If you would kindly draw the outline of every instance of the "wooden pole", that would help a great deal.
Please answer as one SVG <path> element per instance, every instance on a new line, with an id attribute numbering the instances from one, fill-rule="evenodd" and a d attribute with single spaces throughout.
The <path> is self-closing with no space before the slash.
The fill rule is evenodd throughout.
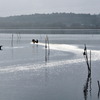
<path id="1" fill-rule="evenodd" d="M 86 45 L 85 43 L 85 46 L 83 54 L 85 58 L 88 70 L 88 73 L 91 73 L 91 50 L 90 53 L 90 63 L 89 63 L 87 50 Z"/>
<path id="2" fill-rule="evenodd" d="M 47 36 L 45 39 L 45 62 L 47 62 Z"/>
<path id="3" fill-rule="evenodd" d="M 91 49 L 90 51 L 90 72 L 91 70 Z"/>

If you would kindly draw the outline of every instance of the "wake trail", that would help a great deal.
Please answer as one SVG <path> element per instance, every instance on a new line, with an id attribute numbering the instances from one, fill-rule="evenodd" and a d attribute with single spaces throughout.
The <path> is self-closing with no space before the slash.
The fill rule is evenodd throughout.
<path id="1" fill-rule="evenodd" d="M 37 70 L 48 67 L 50 68 L 59 66 L 71 64 L 75 64 L 85 62 L 85 60 L 83 56 L 83 49 L 79 48 L 79 47 L 74 45 L 60 44 L 50 44 L 50 50 L 56 50 L 70 52 L 76 54 L 76 57 L 71 59 L 56 61 L 48 62 L 46 65 L 45 62 L 40 64 L 36 63 L 38 64 L 31 64 L 33 63 L 29 64 L 20 64 L 9 66 L 3 67 L 5 68 L 0 68 L 0 73 L 7 73 L 11 72 L 24 71 Z M 92 50 L 92 56 L 91 54 L 92 60 L 93 61 L 95 61 L 100 60 L 100 50 Z M 43 46 L 44 49 L 45 44 L 43 43 L 39 43 L 37 44 Z M 89 53 L 89 50 L 88 51 Z"/>

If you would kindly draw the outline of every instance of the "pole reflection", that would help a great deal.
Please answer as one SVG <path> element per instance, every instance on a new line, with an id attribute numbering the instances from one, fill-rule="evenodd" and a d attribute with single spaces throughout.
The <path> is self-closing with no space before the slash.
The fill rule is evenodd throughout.
<path id="1" fill-rule="evenodd" d="M 98 92 L 98 100 L 100 96 L 100 85 L 99 81 L 97 81 L 98 85 L 98 89 L 99 87 Z"/>
<path id="2" fill-rule="evenodd" d="M 46 36 L 45 41 L 45 62 L 46 64 L 49 60 L 50 53 L 49 40 L 48 36 Z"/>
<path id="3" fill-rule="evenodd" d="M 91 89 L 92 91 L 91 85 L 92 81 L 91 77 L 91 73 L 88 73 L 87 79 L 83 89 L 84 96 L 84 100 L 87 100 L 88 95 L 88 91 L 90 94 L 90 98 L 91 96 Z"/>

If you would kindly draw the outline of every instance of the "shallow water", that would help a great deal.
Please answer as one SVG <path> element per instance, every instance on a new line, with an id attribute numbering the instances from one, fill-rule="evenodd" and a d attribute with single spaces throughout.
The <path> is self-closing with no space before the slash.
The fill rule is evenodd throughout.
<path id="1" fill-rule="evenodd" d="M 100 49 L 99 45 L 100 41 L 100 35 L 92 34 L 70 34 L 18 34 L 6 34 L 2 34 L 1 32 L 0 37 L 0 44 L 3 45 L 2 49 L 3 49 L 0 53 L 0 100 L 96 100 L 100 99 L 99 97 L 97 80 L 100 80 L 99 74 L 100 72 L 100 66 L 99 68 L 100 62 Z M 85 60 L 83 56 L 84 44 L 86 44 L 88 49 L 88 54 L 90 49 L 92 52 L 92 72 L 90 77 L 88 74 L 87 68 Z M 50 49 L 49 53 L 50 54 L 45 56 L 45 43 L 44 45 L 46 35 L 48 36 L 49 40 L 49 45 Z M 33 38 L 38 39 L 40 43 L 36 44 L 32 44 L 31 41 Z M 87 87 L 86 89 L 84 88 Z"/>

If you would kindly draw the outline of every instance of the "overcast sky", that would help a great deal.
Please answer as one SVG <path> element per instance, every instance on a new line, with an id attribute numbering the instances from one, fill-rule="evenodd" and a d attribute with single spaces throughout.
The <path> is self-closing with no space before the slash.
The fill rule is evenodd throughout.
<path id="1" fill-rule="evenodd" d="M 84 13 L 99 14 L 100 12 L 100 0 L 0 0 L 0 17 L 5 16 L 21 15 L 24 14 L 24 15 L 27 14 L 42 13 L 46 13 L 59 12 L 63 12 L 70 13 L 68 12 L 79 13 Z"/>

